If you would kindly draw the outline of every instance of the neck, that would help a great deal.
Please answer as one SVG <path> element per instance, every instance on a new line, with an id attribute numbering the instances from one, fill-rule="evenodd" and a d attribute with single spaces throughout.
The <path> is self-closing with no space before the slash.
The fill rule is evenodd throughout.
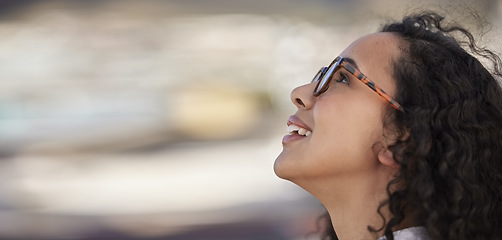
<path id="1" fill-rule="evenodd" d="M 386 190 L 387 185 L 392 177 L 391 174 L 373 173 L 365 173 L 364 175 L 358 176 L 338 176 L 332 179 L 323 179 L 321 183 L 313 184 L 305 188 L 315 196 L 326 208 L 330 214 L 332 223 L 339 239 L 343 240 L 358 239 L 376 239 L 383 235 L 385 222 L 382 216 L 388 221 L 392 216 L 389 211 L 388 206 L 384 206 L 380 209 L 381 215 L 378 212 L 379 205 L 388 198 Z M 370 231 L 367 227 L 372 227 L 375 231 Z M 321 187 L 316 189 L 312 185 Z"/>
<path id="2" fill-rule="evenodd" d="M 368 188 L 368 194 L 361 194 L 356 190 L 349 193 L 343 194 L 343 197 L 333 197 L 327 202 L 323 201 L 331 217 L 331 221 L 339 239 L 376 239 L 383 235 L 383 227 L 385 222 L 381 215 L 379 215 L 378 210 L 380 203 L 386 199 L 386 194 L 381 194 L 386 191 L 373 191 L 377 189 L 371 189 L 372 184 L 368 184 L 364 187 L 360 186 L 357 188 Z M 383 216 L 387 221 L 391 216 L 388 210 L 387 206 L 383 206 L 380 210 Z M 369 227 L 378 231 L 370 231 Z"/>

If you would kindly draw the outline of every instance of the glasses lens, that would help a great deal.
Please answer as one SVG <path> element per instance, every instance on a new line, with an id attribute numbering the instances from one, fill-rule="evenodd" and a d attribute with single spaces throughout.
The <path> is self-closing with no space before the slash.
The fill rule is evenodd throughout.
<path id="1" fill-rule="evenodd" d="M 323 74 L 322 78 L 319 82 L 314 92 L 314 96 L 318 96 L 323 93 L 328 89 L 329 83 L 332 77 L 334 72 L 336 72 L 340 63 L 342 59 L 343 58 L 338 57 L 332 62 L 328 68 L 324 68 L 328 70 L 326 71 L 325 69 L 325 74 Z"/>
<path id="2" fill-rule="evenodd" d="M 317 82 L 318 83 L 315 88 L 314 93 L 318 91 L 317 90 L 319 86 L 319 82 L 318 81 L 321 79 L 326 71 L 327 67 L 322 67 L 315 76 L 312 80 L 311 83 Z"/>
<path id="3" fill-rule="evenodd" d="M 322 75 L 325 71 L 326 67 L 322 67 L 324 68 L 321 68 L 312 80 L 311 83 L 319 81 L 319 80 L 322 76 Z"/>

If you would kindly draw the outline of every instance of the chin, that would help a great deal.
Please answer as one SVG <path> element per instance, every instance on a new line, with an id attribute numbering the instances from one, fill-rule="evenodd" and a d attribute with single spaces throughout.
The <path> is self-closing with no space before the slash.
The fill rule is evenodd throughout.
<path id="1" fill-rule="evenodd" d="M 288 171 L 287 162 L 287 160 L 284 155 L 284 152 L 282 152 L 276 159 L 274 163 L 274 171 L 276 175 L 280 178 L 287 180 L 289 180 L 291 179 L 287 176 L 292 173 L 290 172 L 292 171 Z"/>
<path id="2" fill-rule="evenodd" d="M 274 163 L 274 171 L 275 173 L 279 178 L 293 182 L 295 182 L 294 179 L 296 179 L 304 174 L 301 170 L 298 159 L 294 158 L 292 158 L 293 155 L 283 152 L 276 158 L 276 159 Z"/>

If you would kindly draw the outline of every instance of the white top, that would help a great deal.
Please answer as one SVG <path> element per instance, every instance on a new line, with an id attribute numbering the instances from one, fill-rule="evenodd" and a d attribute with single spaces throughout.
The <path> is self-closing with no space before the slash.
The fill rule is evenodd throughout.
<path id="1" fill-rule="evenodd" d="M 424 227 L 422 226 L 418 226 L 420 227 L 412 227 L 400 230 L 393 232 L 394 238 L 396 240 L 431 240 L 431 238 Z M 386 236 L 382 236 L 376 240 L 386 240 Z"/>

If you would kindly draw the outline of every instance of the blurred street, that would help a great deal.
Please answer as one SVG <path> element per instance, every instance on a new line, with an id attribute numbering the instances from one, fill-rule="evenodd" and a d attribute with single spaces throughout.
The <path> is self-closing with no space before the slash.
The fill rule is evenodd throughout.
<path id="1" fill-rule="evenodd" d="M 187 227 L 200 228 L 215 226 L 221 229 L 234 228 L 224 224 L 239 227 L 244 231 L 250 231 L 249 227 L 278 232 L 275 237 L 291 237 L 292 233 L 280 232 L 300 221 L 309 220 L 297 234 L 309 229 L 317 216 L 322 213 L 320 206 L 306 194 L 290 183 L 276 179 L 271 167 L 280 148 L 278 144 L 267 140 L 239 140 L 231 142 L 203 144 L 197 143 L 179 144 L 168 149 L 146 153 L 102 154 L 56 157 L 25 156 L 2 162 L 2 183 L 9 187 L 2 192 L 10 197 L 10 203 L 4 202 L 1 216 L 0 232 L 5 235 L 14 235 L 29 232 L 37 237 L 54 236 L 66 232 L 85 237 L 95 237 L 128 233 L 131 237 L 152 237 L 184 232 Z"/>

